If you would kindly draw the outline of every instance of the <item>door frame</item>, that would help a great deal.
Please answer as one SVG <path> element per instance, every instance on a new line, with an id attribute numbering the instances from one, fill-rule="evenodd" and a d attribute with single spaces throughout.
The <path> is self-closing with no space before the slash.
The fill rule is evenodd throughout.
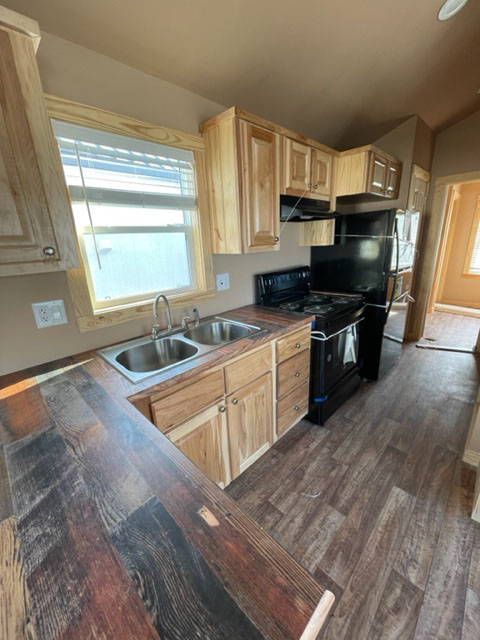
<path id="1" fill-rule="evenodd" d="M 437 177 L 434 182 L 433 197 L 430 215 L 424 219 L 421 246 L 421 253 L 418 266 L 415 270 L 412 289 L 412 294 L 416 301 L 415 305 L 409 305 L 405 336 L 406 340 L 417 341 L 423 336 L 426 318 L 429 308 L 432 291 L 435 281 L 437 263 L 440 250 L 443 231 L 447 214 L 448 195 L 451 187 L 460 183 L 476 182 L 480 180 L 480 170 L 466 173 Z"/>

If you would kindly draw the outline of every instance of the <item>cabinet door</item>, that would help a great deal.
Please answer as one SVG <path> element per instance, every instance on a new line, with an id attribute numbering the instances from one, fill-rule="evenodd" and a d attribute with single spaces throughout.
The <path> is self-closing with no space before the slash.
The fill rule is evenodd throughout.
<path id="1" fill-rule="evenodd" d="M 300 143 L 285 137 L 285 186 L 284 190 L 286 194 L 292 193 L 295 195 L 300 195 L 306 191 L 310 192 L 311 186 L 311 147 Z"/>
<path id="2" fill-rule="evenodd" d="M 428 172 L 417 165 L 413 165 L 413 169 L 412 171 L 407 209 L 413 211 L 424 213 L 426 202 L 428 195 L 430 180 L 430 174 Z"/>
<path id="3" fill-rule="evenodd" d="M 244 121 L 240 121 L 240 137 L 241 141 L 243 170 L 242 174 L 244 207 L 243 211 L 244 219 L 243 229 L 245 248 L 246 252 L 258 250 L 278 250 L 279 232 L 279 198 L 280 194 L 279 183 L 279 135 L 255 126 Z"/>
<path id="4" fill-rule="evenodd" d="M 369 192 L 376 193 L 384 195 L 387 187 L 388 161 L 383 157 L 373 152 L 370 155 L 369 183 L 367 188 Z"/>
<path id="5" fill-rule="evenodd" d="M 203 411 L 181 425 L 175 428 L 168 434 L 168 438 L 193 462 L 214 482 L 223 488 L 228 485 L 231 479 L 228 446 L 228 437 L 224 407 L 216 404 Z"/>
<path id="6" fill-rule="evenodd" d="M 227 397 L 227 409 L 232 479 L 239 475 L 269 449 L 273 442 L 273 410 L 272 377 L 270 372 Z"/>
<path id="7" fill-rule="evenodd" d="M 0 219 L 0 275 L 11 275 L 59 270 L 78 266 L 75 235 L 69 200 L 57 149 L 46 110 L 32 42 L 29 37 L 0 28 L 0 196 L 2 204 Z"/>
<path id="8" fill-rule="evenodd" d="M 322 198 L 331 196 L 331 186 L 332 166 L 333 160 L 331 155 L 318 149 L 312 149 L 311 154 L 311 197 L 315 198 L 317 196 Z"/>
<path id="9" fill-rule="evenodd" d="M 402 164 L 390 161 L 389 160 L 387 167 L 386 195 L 392 199 L 397 199 L 399 194 L 400 183 L 402 168 Z"/>

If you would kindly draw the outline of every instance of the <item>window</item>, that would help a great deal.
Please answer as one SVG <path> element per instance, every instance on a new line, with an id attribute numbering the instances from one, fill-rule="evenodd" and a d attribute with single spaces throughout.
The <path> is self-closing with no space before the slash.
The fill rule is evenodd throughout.
<path id="1" fill-rule="evenodd" d="M 169 294 L 191 292 L 197 289 L 197 281 L 193 224 L 197 211 L 194 152 L 190 150 L 182 149 L 58 121 L 52 122 L 59 146 L 67 184 L 70 191 L 75 221 L 93 309 L 100 310 L 151 298 L 159 291 Z"/>
<path id="2" fill-rule="evenodd" d="M 476 209 L 473 222 L 471 235 L 468 248 L 465 262 L 464 273 L 465 275 L 480 276 L 480 195 L 477 199 Z"/>

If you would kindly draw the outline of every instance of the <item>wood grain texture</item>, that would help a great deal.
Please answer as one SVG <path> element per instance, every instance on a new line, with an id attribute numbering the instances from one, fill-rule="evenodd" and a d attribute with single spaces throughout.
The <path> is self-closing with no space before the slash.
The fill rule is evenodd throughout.
<path id="1" fill-rule="evenodd" d="M 414 634 L 417 619 L 424 593 L 392 569 L 369 634 L 369 640 L 411 640 Z"/>
<path id="2" fill-rule="evenodd" d="M 229 394 L 235 391 L 264 374 L 272 370 L 272 351 L 270 345 L 267 346 L 249 355 L 248 355 L 225 367 L 225 383 L 226 393 Z"/>
<path id="3" fill-rule="evenodd" d="M 0 446 L 3 444 L 14 512 L 24 560 L 25 582 L 31 595 L 26 614 L 36 635 L 41 638 L 92 637 L 159 637 L 148 611 L 151 602 L 144 598 L 143 584 L 133 582 L 112 539 L 140 514 L 143 505 L 162 504 L 189 545 L 199 553 L 197 567 L 217 581 L 234 611 L 235 607 L 261 637 L 283 640 L 299 638 L 320 602 L 324 618 L 332 602 L 329 593 L 217 487 L 132 405 L 127 397 L 137 392 L 139 401 L 148 396 L 148 385 L 134 386 L 93 353 L 86 353 L 3 377 L 0 382 Z M 221 364 L 233 356 L 250 352 L 305 324 L 309 319 L 249 307 L 229 314 L 233 318 L 262 326 L 265 331 L 257 340 L 240 340 L 232 350 L 224 349 L 212 360 Z M 195 374 L 182 370 L 176 381 L 163 377 L 147 382 L 160 394 L 178 381 L 187 386 Z M 132 541 L 127 554 L 131 566 L 143 566 L 142 548 Z M 203 605 L 214 619 L 219 610 L 212 598 L 204 598 Z M 237 637 L 256 637 L 239 626 Z M 212 361 L 199 365 L 205 376 Z M 277 512 L 272 505 L 270 516 L 273 523 Z M 175 637 L 174 624 L 167 631 Z M 175 561 L 168 566 L 178 568 Z"/>
<path id="4" fill-rule="evenodd" d="M 106 530 L 97 518 L 78 469 L 62 438 L 54 428 L 10 445 L 6 450 L 19 533 L 22 543 L 27 584 L 31 595 L 31 615 L 36 632 L 41 638 L 114 636 L 120 638 L 131 637 L 141 630 L 144 638 L 159 638 L 114 548 Z"/>
<path id="5" fill-rule="evenodd" d="M 25 574 L 21 549 L 21 544 L 16 525 L 15 517 L 10 517 L 0 522 L 0 637 L 6 640 L 19 638 L 34 637 L 33 628 L 29 622 L 27 613 L 30 609 L 30 603 L 29 592 L 25 580 Z"/>
<path id="6" fill-rule="evenodd" d="M 377 525 L 368 540 L 333 617 L 326 629 L 325 638 L 339 640 L 354 638 L 358 640 L 367 640 L 372 625 L 392 568 L 389 559 L 393 556 L 400 545 L 405 527 L 408 520 L 415 501 L 413 497 L 399 489 L 394 487 L 391 491 L 380 516 Z M 361 590 L 357 587 L 361 584 Z"/>
<path id="7" fill-rule="evenodd" d="M 470 565 L 476 524 L 469 516 L 471 505 L 471 493 L 462 485 L 461 474 L 461 462 L 457 461 L 456 480 L 451 488 L 441 531 L 435 552 L 431 571 L 415 634 L 415 640 L 446 640 L 451 638 L 462 629 L 468 581 L 468 574 L 463 568 Z"/>
<path id="8" fill-rule="evenodd" d="M 8 518 L 13 515 L 13 507 L 11 498 L 10 487 L 4 453 L 4 449 L 3 445 L 0 445 L 0 522 Z"/>
<path id="9" fill-rule="evenodd" d="M 346 615 L 347 639 L 413 640 L 423 602 L 422 624 L 425 630 L 432 626 L 431 637 L 465 640 L 478 636 L 478 618 L 476 593 L 480 592 L 480 526 L 469 518 L 473 494 L 472 474 L 463 465 L 455 475 L 449 472 L 459 464 L 470 421 L 468 413 L 477 394 L 480 371 L 480 360 L 471 355 L 440 352 L 423 352 L 408 345 L 397 368 L 375 384 L 362 384 L 357 392 L 320 428 L 303 420 L 278 441 L 268 453 L 228 487 L 227 491 L 275 538 L 280 541 L 299 563 L 311 570 L 322 585 L 334 593 L 337 600 L 330 614 Z M 436 336 L 448 335 L 457 341 L 476 337 L 469 318 L 436 313 L 428 320 L 429 334 Z M 393 487 L 419 502 L 401 518 L 402 532 L 391 531 L 395 518 L 385 521 L 385 510 Z M 412 552 L 411 572 L 417 571 L 424 584 L 421 589 L 394 569 L 403 556 L 404 548 Z M 332 499 L 338 487 L 356 496 L 347 512 L 336 517 Z M 368 575 L 364 554 L 374 539 L 393 542 L 388 550 L 380 544 L 380 557 L 372 559 L 374 577 Z M 355 597 L 368 606 L 368 619 L 361 620 L 363 609 L 359 613 L 359 629 L 349 617 L 350 608 L 357 606 Z M 449 505 L 454 485 L 458 496 L 454 520 Z M 329 634 L 336 640 L 345 633 L 340 623 Z M 462 540 L 473 538 L 471 555 Z M 364 601 L 371 580 L 375 594 Z M 362 563 L 366 572 L 366 582 L 359 577 Z M 358 475 L 360 459 L 367 472 Z M 303 492 L 318 496 L 312 500 L 302 496 Z M 386 423 L 390 436 L 380 433 Z M 309 544 L 319 552 L 308 553 Z M 347 489 L 351 472 L 353 485 Z"/>
<path id="10" fill-rule="evenodd" d="M 133 581 L 134 581 L 160 637 L 166 640 L 182 640 L 188 638 L 202 638 L 216 640 L 227 638 L 259 640 L 263 637 L 230 596 L 197 549 L 191 543 L 158 499 L 154 498 L 136 511 L 117 527 L 113 535 L 113 540 Z"/>
<path id="11" fill-rule="evenodd" d="M 405 455 L 392 447 L 387 447 L 384 454 L 375 467 L 371 475 L 364 485 L 355 502 L 337 533 L 331 545 L 325 549 L 325 553 L 321 559 L 320 566 L 340 586 L 345 587 L 372 532 L 385 502 L 392 488 L 396 484 Z"/>
<path id="12" fill-rule="evenodd" d="M 431 565 L 442 523 L 446 504 L 450 490 L 457 459 L 454 453 L 440 447 L 436 447 L 431 459 L 424 483 L 418 497 L 406 535 L 395 565 L 396 570 L 420 589 L 424 590 L 430 573 Z"/>

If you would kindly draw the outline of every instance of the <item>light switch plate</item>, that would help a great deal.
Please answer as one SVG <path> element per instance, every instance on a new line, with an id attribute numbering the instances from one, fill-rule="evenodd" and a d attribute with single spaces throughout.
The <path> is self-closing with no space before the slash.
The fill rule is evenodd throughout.
<path id="1" fill-rule="evenodd" d="M 216 277 L 216 285 L 217 291 L 226 290 L 230 288 L 229 279 L 229 273 L 224 273 L 222 274 L 217 274 Z"/>
<path id="2" fill-rule="evenodd" d="M 64 303 L 62 299 L 55 300 L 37 303 L 33 303 L 32 306 L 34 316 L 38 328 L 44 328 L 57 325 L 65 324 L 68 322 L 65 309 Z"/>

